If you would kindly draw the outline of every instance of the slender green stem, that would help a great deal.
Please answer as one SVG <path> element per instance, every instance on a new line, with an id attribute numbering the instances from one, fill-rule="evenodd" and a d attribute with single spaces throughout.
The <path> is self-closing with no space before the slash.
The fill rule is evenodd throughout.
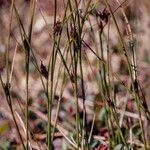
<path id="1" fill-rule="evenodd" d="M 132 70 L 132 66 L 130 61 L 129 56 L 126 49 L 124 41 L 122 36 L 118 25 L 116 19 L 110 6 L 107 0 L 105 0 L 105 2 L 109 10 L 115 24 L 120 40 L 122 48 L 122 52 L 123 51 L 127 61 L 127 63 L 129 74 L 131 78 L 133 91 L 133 95 L 136 101 L 137 106 L 139 115 L 139 121 L 142 132 L 142 136 L 144 145 L 144 149 L 146 150 L 147 148 L 146 140 L 145 135 L 144 129 L 141 116 L 140 104 L 140 100 L 137 92 L 136 91 L 135 86 L 134 84 L 136 80 L 134 80 L 133 74 L 134 70 Z M 134 58 L 134 54 L 133 52 L 133 56 Z M 135 57 L 133 60 L 135 61 Z"/>
<path id="2" fill-rule="evenodd" d="M 0 80 L 2 87 L 4 91 L 7 102 L 8 105 L 12 115 L 14 123 L 15 123 L 16 129 L 18 134 L 21 141 L 22 146 L 24 150 L 26 150 L 26 147 L 25 147 L 23 139 L 21 135 L 20 130 L 17 123 L 14 113 L 12 106 L 12 102 L 11 97 L 9 92 L 10 92 L 8 88 L 7 90 L 9 91 L 6 91 L 5 86 L 7 86 L 3 84 L 5 83 L 3 83 L 1 75 L 0 76 Z"/>
<path id="3" fill-rule="evenodd" d="M 29 123 L 28 116 L 28 110 L 29 96 L 29 52 L 28 52 L 25 57 L 26 72 L 26 149 L 28 150 L 28 143 L 29 139 L 28 132 L 28 127 Z"/>
<path id="4" fill-rule="evenodd" d="M 75 98 L 75 103 L 76 107 L 75 105 L 76 109 L 76 135 L 77 149 L 79 150 L 79 132 L 80 134 L 79 129 L 79 121 L 80 123 L 79 116 L 79 111 L 78 100 L 78 96 L 77 92 L 78 94 L 77 80 L 77 68 L 78 64 L 77 66 L 78 62 L 78 55 L 75 50 L 74 48 L 74 66 L 73 64 L 74 68 L 73 66 L 74 70 L 74 75 L 75 81 L 74 86 L 75 92 L 74 90 Z"/>

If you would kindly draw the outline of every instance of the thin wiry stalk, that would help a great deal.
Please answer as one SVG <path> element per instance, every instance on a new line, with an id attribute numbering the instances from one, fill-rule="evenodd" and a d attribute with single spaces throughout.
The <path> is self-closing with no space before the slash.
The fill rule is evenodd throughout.
<path id="1" fill-rule="evenodd" d="M 12 105 L 12 100 L 10 95 L 10 91 L 9 90 L 11 89 L 6 89 L 6 85 L 3 83 L 1 75 L 0 76 L 0 80 L 2 87 L 4 91 L 7 102 L 8 105 L 12 115 L 14 123 L 15 123 L 16 129 L 18 134 L 21 141 L 22 146 L 24 150 L 26 150 L 26 147 L 25 147 L 23 139 L 21 135 L 20 130 L 17 123 L 14 113 Z"/>
<path id="2" fill-rule="evenodd" d="M 108 33 L 107 37 L 108 35 L 107 42 L 107 67 L 106 65 L 107 69 L 107 73 L 108 79 L 107 83 L 108 81 L 107 85 L 108 83 L 107 90 L 107 91 L 109 99 L 113 98 L 112 97 L 111 92 L 111 86 L 112 88 L 110 76 L 110 71 L 111 63 L 110 65 L 111 60 L 110 49 L 109 50 L 110 38 L 109 40 L 110 32 L 109 34 L 110 30 L 110 20 L 108 20 L 108 31 L 107 35 Z M 112 137 L 111 139 L 111 135 L 109 139 L 110 144 L 110 148 L 112 148 L 114 145 L 115 141 L 114 134 L 115 136 L 112 123 L 111 114 L 108 114 L 108 119 L 109 117 L 108 123 L 110 127 L 109 126 L 111 133 L 112 131 Z"/>
<path id="3" fill-rule="evenodd" d="M 106 123 L 109 135 L 109 141 L 111 146 L 113 142 L 112 141 L 110 136 L 111 134 L 110 132 L 113 127 L 111 123 L 110 124 L 111 120 L 111 115 L 112 115 L 110 110 L 111 108 L 106 105 L 108 102 L 106 101 L 110 100 L 111 101 L 110 95 L 109 86 L 107 82 L 106 76 L 109 71 L 108 68 L 109 63 L 107 58 L 107 61 L 104 61 L 104 55 L 103 40 L 102 36 L 103 34 L 103 28 L 100 27 L 100 23 L 101 23 L 103 22 L 99 22 L 98 18 L 96 18 L 97 23 L 98 27 L 98 29 L 99 33 L 98 31 L 100 46 L 100 51 L 99 53 L 97 49 L 97 53 L 98 57 L 100 52 L 101 56 L 101 61 L 102 59 L 105 63 L 100 64 L 100 61 L 99 64 L 99 68 L 101 69 L 99 73 L 100 73 L 99 89 L 104 103 L 105 105 L 105 107 L 104 107 L 106 112 L 105 123 Z M 106 24 L 105 25 L 106 27 Z M 108 36 L 109 38 L 109 35 Z"/>
<path id="4" fill-rule="evenodd" d="M 31 40 L 32 32 L 33 20 L 35 11 L 35 7 L 36 1 L 34 0 L 30 3 L 32 4 L 32 9 L 31 20 L 29 28 L 29 33 L 28 38 L 26 33 L 25 31 L 21 20 L 16 7 L 15 4 L 13 6 L 15 11 L 15 15 L 16 14 L 19 25 L 21 26 L 20 31 L 21 36 L 24 49 L 25 53 L 25 62 L 26 78 L 26 149 L 28 150 L 28 139 L 29 141 L 28 132 L 28 110 L 29 94 L 29 90 L 28 85 L 29 87 L 28 83 L 29 85 L 29 64 L 30 54 Z M 23 30 L 23 34 L 22 32 Z"/>
<path id="5" fill-rule="evenodd" d="M 6 74 L 7 78 L 7 84 L 9 84 L 9 77 L 10 79 L 9 72 L 9 68 L 10 70 L 9 65 L 9 51 L 10 37 L 11 29 L 13 14 L 13 10 L 14 0 L 12 0 L 10 10 L 10 15 L 9 20 L 10 18 L 9 22 L 9 26 L 8 39 L 7 44 L 6 57 L 6 68 L 7 74 L 6 72 L 7 76 Z"/>
<path id="6" fill-rule="evenodd" d="M 83 131 L 82 137 L 83 135 L 83 145 L 85 149 L 88 148 L 89 150 L 88 139 L 88 135 L 86 127 L 87 129 L 86 119 L 87 121 L 86 117 L 86 113 L 85 100 L 85 94 L 84 79 L 83 81 L 84 77 L 83 74 L 82 59 L 82 55 L 81 57 L 82 51 L 81 53 L 82 47 L 82 40 L 78 41 L 80 42 L 79 45 L 79 51 L 78 49 L 79 53 L 79 63 L 81 78 L 81 86 L 82 92 L 83 106 L 83 125 L 82 129 L 83 127 L 82 131 L 83 129 L 82 133 Z M 85 143 L 84 141 L 85 139 Z"/>
<path id="7" fill-rule="evenodd" d="M 58 118 L 58 115 L 60 107 L 62 97 L 65 86 L 66 80 L 65 73 L 65 69 L 67 68 L 64 68 L 64 72 L 61 86 L 61 90 L 60 95 L 58 101 L 56 112 L 56 115 L 53 127 L 52 135 L 51 139 L 52 137 L 52 141 L 53 141 L 54 135 L 55 130 Z M 58 74 L 56 84 L 55 83 L 54 93 L 56 93 L 57 86 L 59 83 L 59 77 L 61 76 L 62 68 L 62 64 L 64 63 L 61 62 L 58 70 Z M 68 46 L 67 46 L 64 51 L 63 54 L 64 56 L 66 51 L 66 56 L 65 60 L 67 60 L 68 54 Z"/>
<path id="8" fill-rule="evenodd" d="M 76 117 L 76 137 L 77 149 L 79 150 L 79 142 L 80 138 L 79 140 L 80 128 L 80 120 L 79 113 L 78 98 L 78 94 L 77 79 L 77 75 L 78 59 L 78 53 L 76 52 L 77 48 L 76 41 L 73 40 L 73 41 L 72 45 L 73 49 L 71 49 L 71 44 L 70 47 L 70 53 L 72 60 L 73 58 L 72 64 L 73 74 L 73 78 L 74 82 L 72 83 L 73 85 L 74 93 L 75 101 Z M 73 22 L 73 25 L 75 29 L 75 22 Z M 70 7 L 72 10 L 71 5 L 70 1 L 69 0 Z M 75 21 L 73 18 L 71 19 Z M 68 37 L 69 39 L 71 38 L 69 37 Z"/>
<path id="9" fill-rule="evenodd" d="M 25 66 L 26 70 L 26 149 L 28 150 L 29 149 L 29 145 L 27 144 L 29 144 L 28 140 L 29 142 L 28 129 L 29 122 L 28 117 L 28 111 L 29 97 L 29 61 L 30 51 L 28 48 L 24 50 L 26 51 L 25 55 L 25 64 L 26 68 Z"/>
<path id="10" fill-rule="evenodd" d="M 90 46 L 83 41 L 85 46 L 87 46 L 94 54 L 99 60 L 99 66 L 101 61 L 103 64 L 103 67 L 106 67 L 104 65 L 107 65 L 107 62 L 105 62 L 104 58 L 100 58 L 98 54 L 98 50 L 97 45 L 95 45 L 96 49 L 96 52 L 93 51 L 95 50 L 92 50 Z M 95 38 L 95 36 L 93 28 L 91 25 L 90 19 L 89 21 L 90 25 L 91 33 L 93 36 L 92 37 L 94 38 L 92 38 L 96 44 L 96 42 L 94 36 Z M 90 137 L 88 141 L 90 140 L 92 135 L 91 136 L 92 132 L 92 128 L 91 127 Z M 109 125 L 107 120 L 106 118 L 108 128 L 109 128 Z M 102 39 L 101 41 L 101 47 L 102 45 Z M 109 139 L 110 143 L 111 143 L 110 137 Z M 107 115 L 108 120 L 109 118 L 109 116 Z M 93 119 L 93 123 L 94 125 L 94 121 Z M 101 49 L 102 51 L 102 46 Z M 109 132 L 110 134 L 110 132 L 108 129 Z M 97 82 L 98 84 L 98 81 Z M 99 85 L 98 86 L 99 88 Z M 109 91 L 108 92 L 109 94 Z"/>
<path id="11" fill-rule="evenodd" d="M 75 82 L 74 86 L 75 92 L 75 97 L 76 111 L 76 131 L 77 131 L 76 135 L 77 149 L 79 150 L 79 132 L 80 134 L 79 129 L 79 121 L 80 123 L 79 118 L 79 110 L 78 101 L 78 97 L 77 92 L 78 94 L 77 81 L 77 61 L 75 51 L 74 53 L 74 70 Z"/>
<path id="12" fill-rule="evenodd" d="M 55 48 L 55 42 L 56 38 L 55 34 L 53 34 L 54 36 L 54 42 L 53 47 L 51 60 L 49 60 L 48 69 L 48 75 L 50 70 L 51 75 L 50 78 L 50 97 L 49 95 L 48 80 L 47 83 L 47 87 L 48 103 L 48 118 L 47 133 L 47 139 L 48 149 L 51 150 L 52 148 L 52 142 L 53 142 L 51 138 L 51 112 L 53 97 L 53 86 L 54 78 L 53 80 L 54 76 L 54 69 L 57 53 L 57 52 Z M 54 28 L 56 23 L 57 7 L 57 0 L 54 0 L 54 24 L 53 28 Z M 58 42 L 59 40 L 61 38 L 58 38 Z"/>
<path id="13" fill-rule="evenodd" d="M 101 83 L 100 81 L 101 88 L 100 86 L 101 90 L 101 94 L 103 98 L 104 103 L 106 104 L 108 103 L 108 113 L 106 117 L 107 117 L 106 120 L 106 122 L 108 130 L 109 132 L 109 126 L 108 121 L 110 117 L 109 115 L 111 114 L 114 118 L 118 128 L 120 136 L 121 136 L 122 140 L 124 143 L 127 149 L 128 149 L 128 147 L 125 139 L 119 125 L 117 114 L 115 111 L 115 109 L 110 105 L 109 105 L 108 101 L 111 101 L 109 102 L 113 103 L 110 97 L 109 89 L 107 84 L 106 77 L 106 68 L 105 64 L 102 64 L 100 72 L 100 79 Z M 104 60 L 104 56 L 103 41 L 102 37 L 103 29 L 104 28 L 100 28 L 99 31 L 99 36 L 101 55 L 102 60 Z M 99 28 L 99 22 L 97 18 L 97 23 Z M 105 106 L 106 111 L 107 113 L 107 109 L 106 109 L 107 107 Z"/>
<path id="14" fill-rule="evenodd" d="M 96 117 L 96 112 L 95 110 L 94 114 L 91 127 L 89 136 L 88 141 L 89 145 L 91 141 L 91 140 L 94 127 L 94 125 Z"/>
<path id="15" fill-rule="evenodd" d="M 24 42 L 25 54 L 25 64 L 26 68 L 25 66 L 26 70 L 26 149 L 28 150 L 29 148 L 29 132 L 28 134 L 29 126 L 29 117 L 28 119 L 29 112 L 28 108 L 29 102 L 29 69 L 30 53 L 30 45 L 29 47 L 28 43 L 25 43 L 26 39 Z M 31 46 L 32 29 L 33 23 L 33 21 L 35 11 L 35 7 L 36 1 L 34 0 L 32 1 L 31 2 L 32 9 L 31 16 L 31 20 L 30 24 L 29 29 L 28 41 Z"/>
<path id="16" fill-rule="evenodd" d="M 13 58 L 11 68 L 9 80 L 10 84 L 11 84 L 12 77 L 14 66 L 16 56 L 18 45 L 19 44 L 16 44 Z"/>
<path id="17" fill-rule="evenodd" d="M 81 21 L 80 19 L 78 7 L 77 1 L 75 0 L 75 3 L 77 12 L 77 16 L 78 32 L 78 38 L 77 36 L 78 40 L 76 41 L 76 45 L 77 49 L 76 47 L 78 53 L 79 61 L 79 65 L 81 77 L 81 87 L 82 91 L 83 105 L 83 112 L 82 127 L 82 145 L 83 145 L 82 147 L 89 149 L 88 141 L 88 137 L 86 121 L 86 114 L 85 99 L 85 92 L 83 76 L 82 61 L 81 51 L 82 49 L 82 32 L 85 20 L 87 13 L 88 10 L 90 6 L 91 0 L 88 3 L 86 7 L 85 12 Z"/>
<path id="18" fill-rule="evenodd" d="M 19 15 L 16 7 L 14 3 L 13 8 L 14 8 L 18 23 L 20 25 L 19 28 L 21 36 L 22 41 L 25 54 L 25 62 L 26 78 L 26 111 L 25 109 L 26 115 L 26 149 L 28 150 L 29 146 L 28 148 L 28 96 L 29 98 L 28 91 L 28 85 L 29 69 L 29 53 L 30 55 L 29 50 L 30 52 L 29 44 L 27 36 L 24 38 L 23 35 L 24 32 L 24 35 L 26 35 L 22 22 Z M 23 32 L 22 34 L 22 29 L 23 31 Z"/>
<path id="19" fill-rule="evenodd" d="M 18 103 L 19 107 L 24 117 L 25 117 L 25 113 L 24 113 L 23 106 L 22 106 L 23 104 L 21 104 L 21 101 L 19 101 L 19 99 L 17 98 L 17 103 Z M 29 131 L 30 131 L 30 133 L 32 136 L 34 140 L 34 134 L 30 125 L 30 123 L 29 123 Z M 38 141 L 36 141 L 37 144 L 39 148 L 41 150 L 41 148 L 40 148 L 40 143 Z M 17 115 L 21 120 L 23 122 L 22 119 L 20 118 L 20 115 L 16 111 Z M 24 123 L 23 124 L 24 124 Z"/>
<path id="20" fill-rule="evenodd" d="M 65 78 L 65 72 L 64 74 L 61 88 L 60 96 L 59 97 L 57 106 L 56 111 L 56 115 L 53 127 L 52 137 L 52 141 L 53 141 L 54 135 L 55 130 L 58 118 L 59 111 L 62 98 L 63 93 L 65 86 L 65 81 L 66 83 Z"/>
<path id="21" fill-rule="evenodd" d="M 50 140 L 51 138 L 51 134 L 50 136 L 51 130 L 50 126 L 51 114 L 51 105 L 53 101 L 53 97 L 54 93 L 53 88 L 53 84 L 54 80 L 53 82 L 55 67 L 56 59 L 58 51 L 60 52 L 59 45 L 61 37 L 61 32 L 62 34 L 61 30 L 57 36 L 54 32 L 53 36 L 54 34 L 54 40 L 52 54 L 49 61 L 48 68 L 48 75 L 50 72 L 51 77 L 50 75 L 50 98 L 48 95 L 48 132 L 47 130 L 48 134 L 48 147 L 50 147 L 52 141 Z M 56 23 L 56 18 L 57 6 L 56 6 L 57 4 L 57 0 L 55 0 L 54 18 L 54 28 Z M 65 9 L 64 16 L 62 22 L 62 29 L 65 22 L 66 14 L 68 6 L 68 4 L 67 4 Z M 49 93 L 49 90 L 48 85 L 49 85 L 47 81 L 47 93 Z"/>
<path id="22" fill-rule="evenodd" d="M 23 35 L 22 35 L 22 31 L 23 31 L 23 33 L 25 35 L 25 37 L 27 37 L 26 33 L 25 32 L 22 22 L 22 23 L 17 10 L 14 3 L 13 3 L 13 6 L 15 10 L 15 12 L 17 17 L 18 23 L 21 26 L 21 28 L 19 28 L 20 30 L 21 37 L 23 42 Z M 31 51 L 35 59 L 35 62 L 34 64 L 38 70 L 40 70 L 38 69 L 37 61 L 36 61 L 36 58 L 32 50 L 32 48 L 31 47 L 27 40 L 28 45 L 30 47 Z M 32 23 L 33 23 L 33 14 L 34 14 L 34 10 L 32 14 L 32 17 L 31 17 L 31 26 L 30 27 L 32 27 Z M 29 30 L 29 35 L 31 35 L 32 29 L 30 28 L 30 30 Z M 33 5 L 35 5 L 35 0 Z M 34 9 L 33 10 L 35 9 L 35 6 L 34 6 Z M 11 76 L 10 76 L 10 79 L 11 79 Z M 22 28 L 22 31 L 21 31 Z M 30 39 L 32 39 L 30 38 Z M 12 68 L 13 69 L 13 68 Z M 39 71 L 40 72 L 40 71 Z M 42 81 L 43 81 L 43 80 Z M 43 82 L 42 83 L 43 83 Z"/>
<path id="23" fill-rule="evenodd" d="M 87 129 L 86 120 L 86 114 L 85 99 L 85 91 L 84 82 L 83 77 L 84 79 L 83 75 L 82 62 L 81 52 L 81 48 L 80 47 L 79 56 L 79 63 L 80 67 L 81 81 L 82 94 L 83 104 L 83 128 L 82 126 L 83 130 L 83 132 L 82 130 L 83 134 L 82 137 L 83 135 L 83 140 L 85 140 L 86 140 L 86 143 L 84 143 L 84 141 L 83 142 L 86 149 L 86 144 L 88 148 L 89 147 L 88 144 L 88 139 L 87 141 L 88 135 L 87 136 L 87 131 L 86 127 Z"/>
<path id="24" fill-rule="evenodd" d="M 146 140 L 145 135 L 145 133 L 141 117 L 140 102 L 140 101 L 135 85 L 136 80 L 134 80 L 133 73 L 132 65 L 131 64 L 128 53 L 127 52 L 124 41 L 122 36 L 118 25 L 115 17 L 109 4 L 107 0 L 105 0 L 105 4 L 106 4 L 109 10 L 115 24 L 120 40 L 122 48 L 122 52 L 123 51 L 127 61 L 127 65 L 130 77 L 131 77 L 132 86 L 133 90 L 133 94 L 136 101 L 137 106 L 139 115 L 139 121 L 142 132 L 142 136 L 144 145 L 144 149 L 146 150 L 147 148 Z M 133 52 L 133 59 L 135 63 L 135 58 L 134 58 L 135 56 Z"/>

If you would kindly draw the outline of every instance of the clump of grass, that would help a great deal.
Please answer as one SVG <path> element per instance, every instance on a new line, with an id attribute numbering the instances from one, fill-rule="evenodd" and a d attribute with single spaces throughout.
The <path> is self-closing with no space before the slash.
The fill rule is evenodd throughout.
<path id="1" fill-rule="evenodd" d="M 105 0 L 102 2 L 93 2 L 92 0 L 86 1 L 82 0 L 79 2 L 76 0 L 63 0 L 63 6 L 64 10 L 61 16 L 58 19 L 58 5 L 59 1 L 55 0 L 54 3 L 54 15 L 52 31 L 49 36 L 52 37 L 52 48 L 47 67 L 42 60 L 38 60 L 32 45 L 32 33 L 34 21 L 34 16 L 36 13 L 36 0 L 30 1 L 31 13 L 28 32 L 26 32 L 25 27 L 18 10 L 15 1 L 12 1 L 10 16 L 10 21 L 9 30 L 11 30 L 12 14 L 14 13 L 18 23 L 21 40 L 21 44 L 19 43 L 24 51 L 24 65 L 26 77 L 26 90 L 25 118 L 21 118 L 25 123 L 26 134 L 24 139 L 20 131 L 18 123 L 15 116 L 15 112 L 13 109 L 13 104 L 11 93 L 12 87 L 11 82 L 13 67 L 12 67 L 10 72 L 9 59 L 9 54 L 10 32 L 8 36 L 8 43 L 6 55 L 6 69 L 7 75 L 5 84 L 0 74 L 0 81 L 6 97 L 7 102 L 11 112 L 15 126 L 22 144 L 23 149 L 27 150 L 32 148 L 31 131 L 30 127 L 29 112 L 30 107 L 29 103 L 30 91 L 29 87 L 30 83 L 30 67 L 31 57 L 33 58 L 32 62 L 40 77 L 41 84 L 45 95 L 47 109 L 46 107 L 47 116 L 45 120 L 47 123 L 46 135 L 46 140 L 45 142 L 47 149 L 52 150 L 55 136 L 57 130 L 61 133 L 65 140 L 74 148 L 79 150 L 82 149 L 96 149 L 96 138 L 94 135 L 94 129 L 96 122 L 96 117 L 101 109 L 98 104 L 101 103 L 105 113 L 103 123 L 108 133 L 108 137 L 106 141 L 101 140 L 97 147 L 100 149 L 104 147 L 108 149 L 116 149 L 120 146 L 120 149 L 133 149 L 133 145 L 132 141 L 129 141 L 129 135 L 132 139 L 132 127 L 123 125 L 123 122 L 128 122 L 125 116 L 128 101 L 126 101 L 122 116 L 118 116 L 118 108 L 115 87 L 115 80 L 119 81 L 125 90 L 126 95 L 130 95 L 135 101 L 139 119 L 139 123 L 142 136 L 142 147 L 146 150 L 149 148 L 148 138 L 146 136 L 142 116 L 145 113 L 145 118 L 149 121 L 148 117 L 149 113 L 145 98 L 143 94 L 141 86 L 138 80 L 135 45 L 132 31 L 124 10 L 121 3 L 117 0 L 116 0 L 119 6 L 115 11 L 113 11 L 109 2 Z M 112 58 L 110 35 L 111 25 L 115 26 L 121 47 L 119 52 L 122 53 L 128 69 L 128 76 L 131 82 L 131 88 L 124 83 L 117 73 L 113 72 L 111 56 Z M 59 114 L 61 110 L 61 106 L 64 93 L 68 83 L 70 83 L 73 94 L 73 106 L 75 109 L 74 126 L 73 124 L 74 129 L 70 130 L 59 125 Z M 88 123 L 88 110 L 86 102 L 86 83 L 85 70 L 84 65 L 89 67 L 98 89 L 99 101 L 94 100 L 95 109 L 93 111 L 93 119 L 91 119 L 91 124 Z M 126 43 L 119 27 L 115 14 L 116 10 L 120 10 L 125 20 L 129 41 Z M 53 104 L 56 103 L 56 112 L 55 117 L 52 116 Z M 99 3 L 103 5 L 103 9 L 99 12 L 96 6 Z M 95 60 L 95 66 L 91 63 L 93 63 L 89 58 L 89 54 L 93 56 Z M 86 42 L 86 36 L 89 34 L 91 37 L 91 43 Z M 42 116 L 42 113 L 34 109 L 30 111 L 34 111 L 37 115 Z M 40 12 L 45 23 L 47 23 L 41 10 Z M 94 74 L 94 67 L 96 68 L 97 72 L 96 77 Z M 55 95 L 58 94 L 57 103 L 55 100 Z M 72 133 L 73 137 L 69 137 L 69 133 Z M 141 94 L 142 93 L 143 98 L 141 101 Z M 92 20 L 94 20 L 94 25 L 92 24 Z M 110 21 L 113 20 L 114 24 Z"/>

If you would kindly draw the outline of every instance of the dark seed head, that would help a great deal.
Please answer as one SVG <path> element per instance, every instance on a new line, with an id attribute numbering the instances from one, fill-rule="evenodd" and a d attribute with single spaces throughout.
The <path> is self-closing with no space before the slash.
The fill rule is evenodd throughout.
<path id="1" fill-rule="evenodd" d="M 113 104 L 112 100 L 108 99 L 107 102 L 110 107 L 114 107 L 114 102 Z"/>
<path id="2" fill-rule="evenodd" d="M 100 12 L 99 16 L 101 19 L 101 20 L 105 21 L 106 24 L 108 21 L 109 16 L 110 14 L 106 9 L 106 8 L 101 12 Z"/>
<path id="3" fill-rule="evenodd" d="M 23 40 L 23 42 L 24 48 L 26 52 L 29 52 L 30 48 L 29 44 L 26 38 Z"/>
<path id="4" fill-rule="evenodd" d="M 59 18 L 54 25 L 54 34 L 58 35 L 58 33 L 59 35 L 62 30 L 62 23 Z"/>
<path id="5" fill-rule="evenodd" d="M 40 69 L 42 76 L 44 76 L 48 81 L 48 72 L 46 68 L 43 64 L 41 60 L 41 63 Z"/>
<path id="6" fill-rule="evenodd" d="M 75 83 L 75 78 L 73 74 L 71 72 L 70 79 L 72 83 Z"/>
<path id="7" fill-rule="evenodd" d="M 10 85 L 11 84 L 7 83 L 4 85 L 4 88 L 6 96 L 9 96 L 10 92 L 9 89 L 10 89 Z"/>
<path id="8" fill-rule="evenodd" d="M 142 105 L 145 110 L 148 110 L 148 107 L 146 101 L 142 100 Z"/>
<path id="9" fill-rule="evenodd" d="M 76 27 L 71 27 L 71 31 L 70 34 L 71 38 L 72 38 L 77 42 L 78 37 L 78 33 L 77 32 Z"/>
<path id="10" fill-rule="evenodd" d="M 136 94 L 138 91 L 138 83 L 136 79 L 134 82 L 134 87 Z"/>

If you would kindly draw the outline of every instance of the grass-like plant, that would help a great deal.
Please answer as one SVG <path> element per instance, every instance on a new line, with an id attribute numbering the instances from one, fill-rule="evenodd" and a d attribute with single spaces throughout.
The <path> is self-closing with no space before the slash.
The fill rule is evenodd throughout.
<path id="1" fill-rule="evenodd" d="M 32 44 L 34 40 L 32 36 L 32 33 L 34 29 L 34 17 L 36 14 L 36 7 L 39 7 L 39 13 L 44 21 L 45 25 L 49 26 L 45 17 L 39 5 L 40 1 L 35 0 L 31 0 L 30 5 L 31 12 L 29 17 L 28 30 L 26 32 L 26 27 L 19 13 L 19 9 L 16 4 L 15 0 L 12 0 L 11 4 L 10 13 L 9 30 L 6 55 L 6 79 L 5 82 L 1 74 L 0 77 L 1 85 L 5 94 L 6 100 L 12 116 L 23 149 L 28 150 L 33 148 L 34 134 L 32 131 L 30 124 L 33 124 L 29 117 L 29 112 L 31 111 L 35 113 L 37 117 L 45 118 L 46 124 L 46 139 L 44 142 L 46 149 L 50 150 L 54 149 L 55 133 L 58 131 L 67 142 L 72 149 L 82 150 L 99 149 L 124 149 L 131 150 L 140 146 L 129 139 L 133 129 L 128 125 L 124 125 L 128 120 L 125 115 L 127 110 L 128 96 L 120 116 L 118 112 L 118 101 L 116 97 L 117 93 L 115 87 L 115 81 L 119 82 L 121 87 L 125 90 L 126 95 L 131 97 L 135 100 L 139 123 L 139 129 L 142 134 L 140 141 L 142 149 L 147 150 L 150 148 L 148 138 L 146 135 L 143 120 L 143 114 L 148 123 L 150 114 L 141 85 L 138 79 L 137 67 L 136 60 L 136 44 L 127 16 L 123 7 L 125 2 L 122 3 L 118 0 L 116 0 L 119 6 L 116 10 L 112 9 L 110 1 L 104 0 L 101 2 L 89 0 L 87 1 L 83 0 L 79 1 L 75 0 L 63 0 L 62 11 L 61 17 L 58 17 L 58 6 L 59 2 L 58 0 L 54 0 L 53 24 L 51 31 L 48 27 L 48 34 L 51 41 L 52 48 L 50 51 L 47 66 L 45 64 L 42 60 L 38 58 Z M 20 37 L 20 41 L 15 44 L 22 49 L 24 57 L 25 83 L 25 88 L 26 98 L 22 98 L 26 101 L 21 112 L 25 114 L 22 118 L 13 108 L 13 98 L 11 92 L 13 88 L 11 81 L 13 77 L 14 64 L 17 47 L 15 51 L 12 66 L 10 66 L 9 61 L 10 53 L 9 53 L 11 33 L 11 29 L 13 17 L 16 18 L 18 25 Z M 30 82 L 30 64 L 32 63 L 39 76 L 41 83 L 41 88 L 44 92 L 47 116 L 30 106 Z M 130 81 L 130 86 L 123 82 L 118 73 L 114 72 L 112 65 L 112 51 L 110 37 L 111 26 L 115 27 L 119 40 L 120 50 L 118 53 L 123 54 L 122 56 L 126 64 L 128 77 Z M 64 127 L 59 122 L 59 115 L 68 84 L 70 84 L 71 89 L 73 92 L 72 101 L 75 112 L 71 130 Z M 97 96 L 99 100 L 97 101 L 95 96 L 94 102 L 93 116 L 89 124 L 88 113 L 88 108 L 86 92 L 86 71 L 85 64 L 89 68 L 93 79 L 96 84 L 98 93 Z M 97 124 L 96 120 L 102 109 L 105 114 L 102 122 L 107 130 L 108 136 L 106 141 L 100 139 L 100 143 L 96 142 L 97 138 L 94 134 L 94 129 Z M 116 16 L 116 12 L 117 10 L 123 17 L 128 38 L 128 42 L 125 41 Z M 56 105 L 55 118 L 52 113 L 54 105 Z M 21 131 L 20 124 L 21 123 L 25 130 L 24 135 Z M 94 57 L 94 65 L 89 56 Z M 90 42 L 86 40 L 87 36 L 90 36 Z M 36 141 L 39 149 L 40 149 L 40 144 Z M 102 5 L 102 9 L 98 4 Z M 56 102 L 56 94 L 58 96 Z M 96 76 L 94 72 L 96 69 Z"/>

